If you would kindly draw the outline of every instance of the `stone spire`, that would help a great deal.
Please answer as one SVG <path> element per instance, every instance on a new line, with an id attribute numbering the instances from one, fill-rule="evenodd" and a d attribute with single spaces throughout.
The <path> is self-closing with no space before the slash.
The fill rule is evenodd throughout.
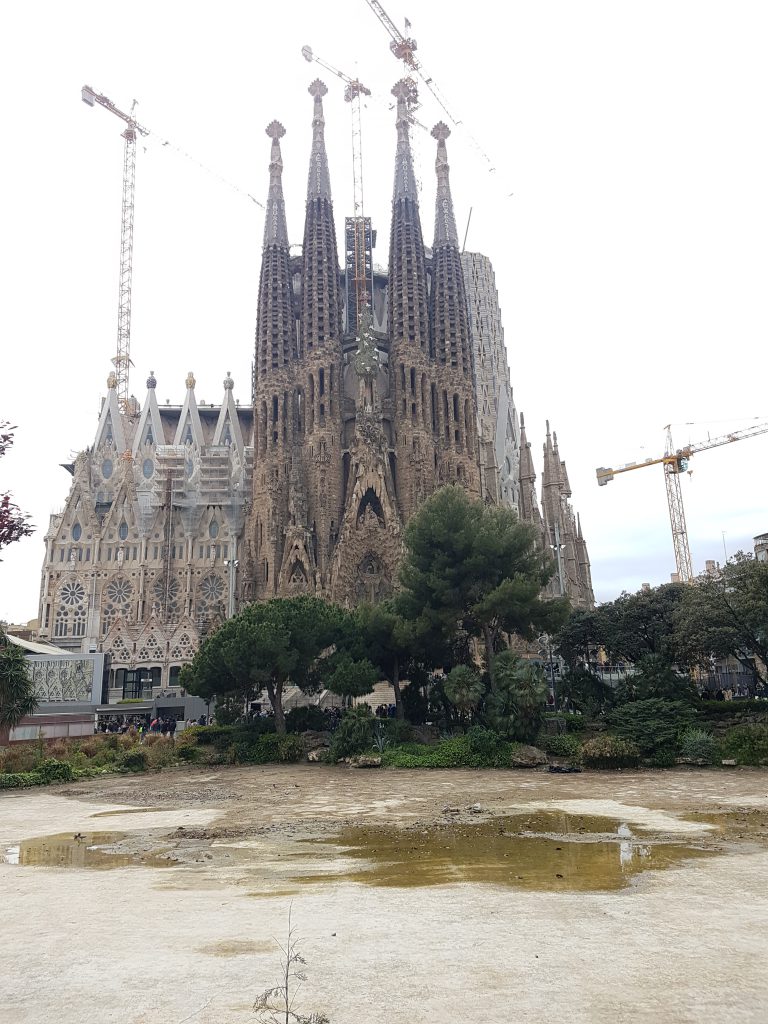
<path id="1" fill-rule="evenodd" d="M 427 356 L 429 344 L 429 324 L 425 257 L 409 134 L 408 100 L 413 98 L 414 84 L 405 79 L 397 82 L 392 91 L 397 100 L 397 144 L 389 259 L 389 327 L 393 349 L 405 343 L 416 344 Z"/>
<path id="2" fill-rule="evenodd" d="M 322 97 L 327 94 L 327 85 L 317 78 L 311 84 L 308 91 L 314 99 L 314 111 L 312 124 L 313 130 L 313 137 L 308 180 L 307 202 L 317 198 L 331 199 L 330 180 L 324 134 L 325 123 L 322 102 Z"/>
<path id="3" fill-rule="evenodd" d="M 269 169 L 270 176 L 258 301 L 255 377 L 256 384 L 266 376 L 291 362 L 294 356 L 295 343 L 294 338 L 295 330 L 292 303 L 292 285 L 289 267 L 289 247 L 282 186 L 282 173 L 283 165 L 279 141 L 286 133 L 280 122 L 272 121 L 265 132 L 272 141 Z"/>
<path id="4" fill-rule="evenodd" d="M 520 412 L 520 450 L 519 473 L 519 514 L 521 520 L 530 524 L 536 529 L 539 541 L 543 542 L 542 531 L 542 523 L 536 495 L 536 474 L 531 453 L 531 445 L 527 438 L 525 427 L 524 415 Z"/>
<path id="5" fill-rule="evenodd" d="M 449 167 L 447 155 L 446 140 L 451 134 L 449 127 L 443 122 L 439 122 L 432 130 L 431 134 L 438 142 L 435 168 L 437 176 L 436 209 L 434 246 L 449 244 L 458 248 L 458 238 L 449 181 Z"/>
<path id="6" fill-rule="evenodd" d="M 409 79 L 402 79 L 396 83 L 391 91 L 397 102 L 397 142 L 395 172 L 393 195 L 393 204 L 406 198 L 418 205 L 418 200 L 412 153 L 410 143 L 410 120 L 408 112 L 408 104 L 416 101 L 416 87 Z"/>
<path id="7" fill-rule="evenodd" d="M 436 164 L 437 180 L 437 197 L 431 298 L 432 306 L 432 351 L 439 364 L 456 370 L 467 379 L 472 379 L 471 347 L 467 304 L 462 267 L 449 184 L 446 140 L 450 133 L 448 126 L 441 122 L 433 128 L 432 134 L 438 143 Z"/>
<path id="8" fill-rule="evenodd" d="M 302 350 L 305 358 L 316 349 L 331 341 L 340 343 L 342 330 L 341 321 L 340 277 L 327 157 L 324 136 L 324 120 L 322 98 L 327 92 L 325 84 L 317 78 L 307 89 L 314 100 L 313 137 L 309 170 L 303 249 Z"/>
<path id="9" fill-rule="evenodd" d="M 278 245 L 288 247 L 288 239 L 282 183 L 283 164 L 279 140 L 285 135 L 285 128 L 277 121 L 272 121 L 266 129 L 266 134 L 272 139 L 269 169 L 270 177 L 263 246 Z"/>

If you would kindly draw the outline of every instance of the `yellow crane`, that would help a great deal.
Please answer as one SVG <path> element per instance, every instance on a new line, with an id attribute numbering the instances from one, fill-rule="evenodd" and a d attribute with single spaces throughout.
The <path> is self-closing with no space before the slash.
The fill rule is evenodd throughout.
<path id="1" fill-rule="evenodd" d="M 640 463 L 634 462 L 615 468 L 600 467 L 596 471 L 598 486 L 605 486 L 617 475 L 659 464 L 663 465 L 674 551 L 678 579 L 682 582 L 689 582 L 694 575 L 686 525 L 679 475 L 688 470 L 689 460 L 695 454 L 714 448 L 760 435 L 768 432 L 768 423 L 764 422 L 749 427 L 675 449 L 672 438 L 671 425 L 666 426 L 666 442 L 664 454 L 657 458 L 647 459 Z"/>

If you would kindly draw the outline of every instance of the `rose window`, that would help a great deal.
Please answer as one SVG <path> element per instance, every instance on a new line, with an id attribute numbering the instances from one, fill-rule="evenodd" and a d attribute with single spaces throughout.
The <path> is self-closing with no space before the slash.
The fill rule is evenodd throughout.
<path id="1" fill-rule="evenodd" d="M 66 605 L 71 607 L 79 604 L 83 601 L 85 594 L 83 586 L 78 582 L 67 582 L 62 586 L 61 593 L 61 601 Z"/>

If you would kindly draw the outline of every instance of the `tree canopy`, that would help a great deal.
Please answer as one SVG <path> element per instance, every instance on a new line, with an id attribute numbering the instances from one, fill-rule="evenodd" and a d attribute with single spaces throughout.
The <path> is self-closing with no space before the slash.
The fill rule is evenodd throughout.
<path id="1" fill-rule="evenodd" d="M 462 632 L 484 642 L 488 671 L 505 632 L 529 639 L 541 632 L 553 632 L 567 616 L 567 600 L 542 598 L 542 589 L 553 576 L 554 564 L 548 555 L 536 548 L 533 531 L 509 509 L 473 501 L 461 487 L 446 486 L 433 494 L 410 521 L 405 533 L 406 554 L 400 571 L 401 591 L 394 600 L 401 616 L 411 623 L 426 658 L 439 665 L 447 647 L 453 645 Z"/>

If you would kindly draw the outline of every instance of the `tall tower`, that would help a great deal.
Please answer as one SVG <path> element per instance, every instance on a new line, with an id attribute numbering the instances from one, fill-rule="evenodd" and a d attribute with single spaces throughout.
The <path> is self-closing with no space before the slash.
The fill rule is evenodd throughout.
<path id="1" fill-rule="evenodd" d="M 434 487 L 437 463 L 434 451 L 434 436 L 437 432 L 436 397 L 430 354 L 430 329 L 426 262 L 409 133 L 408 100 L 412 95 L 413 85 L 405 79 L 397 82 L 392 91 L 397 101 L 397 142 L 390 236 L 388 314 L 390 345 L 390 390 L 394 423 L 395 483 L 402 518 L 406 522 Z"/>
<path id="2" fill-rule="evenodd" d="M 310 84 L 309 91 L 314 101 L 312 146 L 310 159 L 303 247 L 302 310 L 300 333 L 300 360 L 295 391 L 295 420 L 294 479 L 307 489 L 306 522 L 291 524 L 311 530 L 311 566 L 305 567 L 318 575 L 307 577 L 312 590 L 325 591 L 330 553 L 338 533 L 342 503 L 341 443 L 342 427 L 342 308 L 339 265 L 324 131 L 325 125 L 322 98 L 327 92 L 327 86 L 318 79 Z M 296 565 L 291 571 L 294 591 L 302 584 Z"/>
<path id="3" fill-rule="evenodd" d="M 441 437 L 440 483 L 461 483 L 472 497 L 480 497 L 476 403 L 473 384 L 472 353 L 466 295 L 450 186 L 446 142 L 451 130 L 441 121 L 431 131 L 437 142 L 436 175 L 437 185 L 431 297 L 431 345 L 436 367 L 437 403 Z"/>
<path id="4" fill-rule="evenodd" d="M 254 474 L 254 515 L 252 549 L 255 597 L 264 598 L 275 596 L 283 558 L 284 532 L 288 517 L 288 499 L 294 424 L 292 402 L 293 377 L 297 355 L 296 328 L 289 263 L 289 246 L 282 185 L 282 161 L 280 142 L 286 131 L 278 121 L 272 121 L 265 131 L 271 140 L 270 175 L 258 300 L 254 378 L 255 465 Z"/>

